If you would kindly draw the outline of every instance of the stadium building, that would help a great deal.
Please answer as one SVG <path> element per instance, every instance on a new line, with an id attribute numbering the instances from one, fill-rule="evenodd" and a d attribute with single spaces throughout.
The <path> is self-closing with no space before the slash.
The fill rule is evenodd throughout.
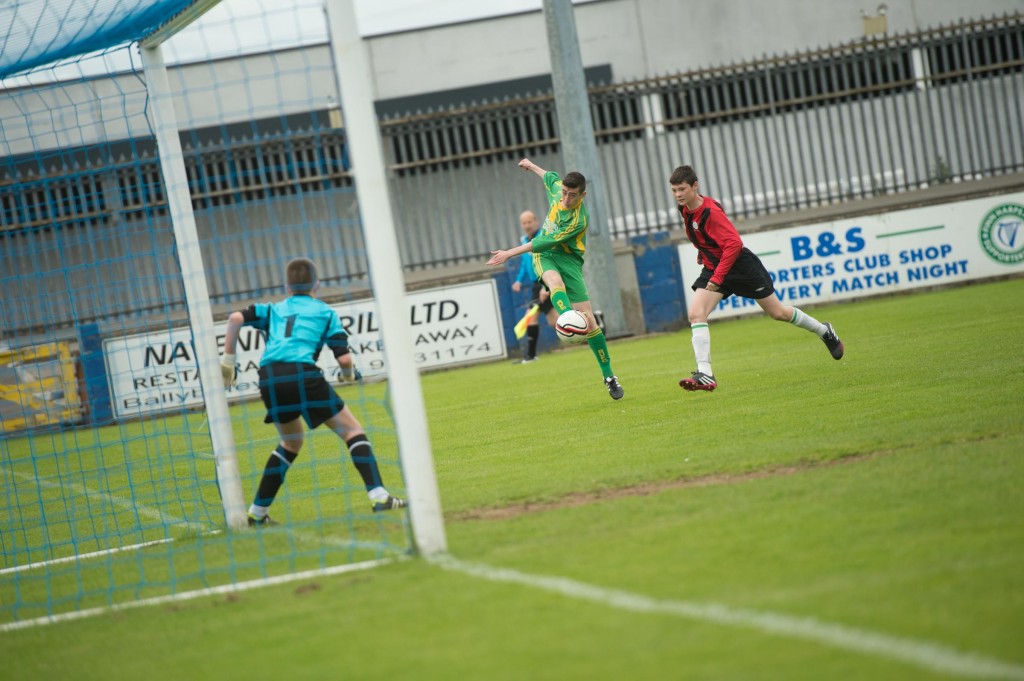
<path id="1" fill-rule="evenodd" d="M 1024 98 L 1024 17 L 1013 0 L 984 0 L 965 8 L 954 2 L 847 3 L 839 0 L 752 4 L 736 0 L 697 6 L 668 0 L 604 0 L 577 4 L 576 17 L 598 145 L 607 182 L 608 216 L 597 216 L 616 240 L 616 259 L 631 333 L 673 328 L 683 322 L 682 288 L 644 271 L 678 267 L 673 255 L 638 267 L 635 240 L 679 241 L 678 217 L 665 186 L 673 166 L 688 162 L 700 170 L 703 185 L 747 231 L 887 206 L 977 192 L 975 182 L 1013 185 L 1024 167 L 1021 102 Z M 279 284 L 275 255 L 286 242 L 308 253 L 335 253 L 322 278 L 340 296 L 367 288 L 367 268 L 358 231 L 339 233 L 331 224 L 356 217 L 352 177 L 325 26 L 318 4 L 287 10 L 265 7 L 253 26 L 292 27 L 243 39 L 237 27 L 245 20 L 212 15 L 166 44 L 186 165 L 215 313 L 223 314 L 237 301 L 275 293 Z M 431 15 L 381 24 L 367 40 L 407 282 L 413 288 L 494 276 L 481 265 L 488 250 L 515 239 L 515 216 L 525 208 L 541 209 L 536 187 L 513 166 L 524 155 L 549 168 L 562 168 L 543 13 L 538 9 L 434 25 Z M 139 329 L 152 308 L 183 315 L 181 285 L 160 275 L 173 268 L 169 232 L 145 226 L 166 223 L 167 208 L 136 60 L 128 49 L 106 56 L 116 74 L 98 74 L 88 60 L 5 79 L 0 111 L 4 134 L 0 172 L 0 229 L 5 234 L 4 270 L 44 292 L 58 337 L 74 339 L 82 322 Z M 4 288 L 5 327 L 13 345 L 30 340 L 40 329 L 33 310 L 17 301 L 19 287 Z M 109 243 L 103 274 L 119 284 L 101 298 L 74 294 L 97 288 L 95 243 Z M 488 217 L 453 197 L 466 194 Z M 70 273 L 56 273 L 58 254 L 71 268 Z M 244 236 L 245 249 L 223 248 Z"/>

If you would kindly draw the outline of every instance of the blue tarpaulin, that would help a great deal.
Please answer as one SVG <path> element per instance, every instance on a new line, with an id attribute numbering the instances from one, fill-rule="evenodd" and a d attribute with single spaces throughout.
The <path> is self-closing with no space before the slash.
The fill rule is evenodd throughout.
<path id="1" fill-rule="evenodd" d="M 194 4 L 195 0 L 49 0 L 17 0 L 9 3 L 0 3 L 0 78 L 64 59 L 142 39 Z"/>

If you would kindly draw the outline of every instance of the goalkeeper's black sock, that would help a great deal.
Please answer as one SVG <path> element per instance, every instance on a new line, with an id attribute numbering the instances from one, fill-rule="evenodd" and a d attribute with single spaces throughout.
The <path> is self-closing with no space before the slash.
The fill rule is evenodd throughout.
<path id="1" fill-rule="evenodd" d="M 365 434 L 359 434 L 346 441 L 352 461 L 363 480 L 367 491 L 383 486 L 378 466 L 373 451 L 372 446 Z"/>
<path id="2" fill-rule="evenodd" d="M 279 445 L 270 456 L 265 466 L 264 472 L 254 500 L 253 505 L 265 508 L 270 506 L 283 483 L 288 470 L 299 454 L 294 453 Z"/>
<path id="3" fill-rule="evenodd" d="M 536 355 L 537 346 L 539 334 L 539 325 L 535 325 L 527 326 L 527 348 L 526 359 L 533 359 Z"/>

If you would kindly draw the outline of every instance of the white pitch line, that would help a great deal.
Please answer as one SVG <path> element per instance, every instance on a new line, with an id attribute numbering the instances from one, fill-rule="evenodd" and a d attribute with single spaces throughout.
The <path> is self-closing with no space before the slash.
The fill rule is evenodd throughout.
<path id="1" fill-rule="evenodd" d="M 7 574 L 19 572 L 46 567 L 53 565 L 90 559 L 127 551 L 139 550 L 153 546 L 174 542 L 174 537 L 118 547 L 45 560 L 18 566 L 0 569 L 0 576 Z M 346 540 L 329 536 L 320 536 L 307 532 L 286 529 L 284 532 L 303 541 L 313 544 L 325 544 L 338 548 L 378 550 L 381 544 L 375 542 L 352 540 Z M 213 536 L 221 534 L 223 530 L 214 530 L 206 533 L 202 536 Z M 267 534 L 269 530 L 259 530 Z"/>
<path id="2" fill-rule="evenodd" d="M 40 487 L 55 488 L 70 488 L 90 497 L 103 499 L 124 509 L 136 512 L 140 515 L 159 521 L 166 525 L 181 526 L 200 531 L 206 535 L 218 535 L 222 530 L 210 530 L 207 526 L 191 522 L 143 505 L 136 505 L 129 499 L 93 490 L 83 485 L 71 482 L 62 484 L 38 479 L 32 475 L 0 468 L 4 472 L 35 484 Z M 173 537 L 127 546 L 47 560 L 20 566 L 0 569 L 0 575 L 56 564 L 101 556 L 128 550 L 136 550 L 163 543 L 172 542 Z M 343 540 L 328 536 L 320 537 L 312 533 L 286 529 L 288 533 L 302 540 L 316 544 L 325 543 L 336 547 L 377 550 L 380 544 L 348 540 Z"/>
<path id="3" fill-rule="evenodd" d="M 131 545 L 118 547 L 45 560 L 8 568 L 0 569 L 0 575 L 36 569 L 53 565 L 89 559 L 126 551 L 137 550 L 153 546 L 172 542 L 174 538 L 165 538 Z"/>
<path id="4" fill-rule="evenodd" d="M 972 653 L 961 652 L 932 642 L 895 636 L 815 619 L 773 612 L 742 609 L 715 603 L 700 603 L 662 599 L 591 585 L 562 577 L 531 574 L 484 564 L 465 562 L 450 556 L 442 556 L 427 560 L 441 568 L 496 582 L 519 584 L 628 611 L 669 615 L 723 625 L 743 627 L 767 633 L 806 640 L 845 650 L 898 661 L 941 673 L 970 678 L 1024 680 L 1024 666 Z"/>
<path id="5" fill-rule="evenodd" d="M 209 596 L 239 592 L 312 578 L 328 576 L 370 569 L 393 562 L 400 559 L 386 558 L 318 569 L 218 586 L 145 599 L 92 608 L 8 623 L 0 625 L 0 633 L 61 622 L 81 619 L 111 612 L 189 600 Z"/>
<path id="6" fill-rule="evenodd" d="M 92 498 L 105 500 L 112 504 L 146 517 L 160 522 L 165 525 L 183 526 L 198 531 L 204 531 L 208 529 L 205 525 L 194 523 L 143 505 L 137 504 L 130 499 L 100 491 L 93 490 L 83 485 L 70 481 L 61 483 L 40 479 L 35 476 L 17 471 L 10 471 L 11 474 L 23 480 L 29 481 L 40 487 L 52 489 L 71 489 Z"/>
<path id="7" fill-rule="evenodd" d="M 91 498 L 104 500 L 114 505 L 168 525 L 184 527 L 210 534 L 218 534 L 220 530 L 209 532 L 205 525 L 194 523 L 143 505 L 139 505 L 126 498 L 91 489 L 84 485 L 68 481 L 63 483 L 53 482 L 24 473 L 3 468 L 5 473 L 32 483 L 38 487 L 52 489 L 71 489 Z M 136 544 L 35 562 L 20 566 L 0 569 L 1 575 L 102 556 L 123 551 L 136 550 L 172 541 L 174 538 L 166 538 Z"/>

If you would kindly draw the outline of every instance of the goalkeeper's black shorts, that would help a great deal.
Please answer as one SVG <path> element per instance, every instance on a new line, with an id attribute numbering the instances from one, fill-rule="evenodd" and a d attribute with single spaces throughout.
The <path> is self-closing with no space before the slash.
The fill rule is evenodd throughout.
<path id="1" fill-rule="evenodd" d="M 264 423 L 288 423 L 301 416 L 312 430 L 344 409 L 344 402 L 326 380 L 320 368 L 314 364 L 281 362 L 268 364 L 259 369 L 259 387 L 262 400 L 268 411 Z"/>

